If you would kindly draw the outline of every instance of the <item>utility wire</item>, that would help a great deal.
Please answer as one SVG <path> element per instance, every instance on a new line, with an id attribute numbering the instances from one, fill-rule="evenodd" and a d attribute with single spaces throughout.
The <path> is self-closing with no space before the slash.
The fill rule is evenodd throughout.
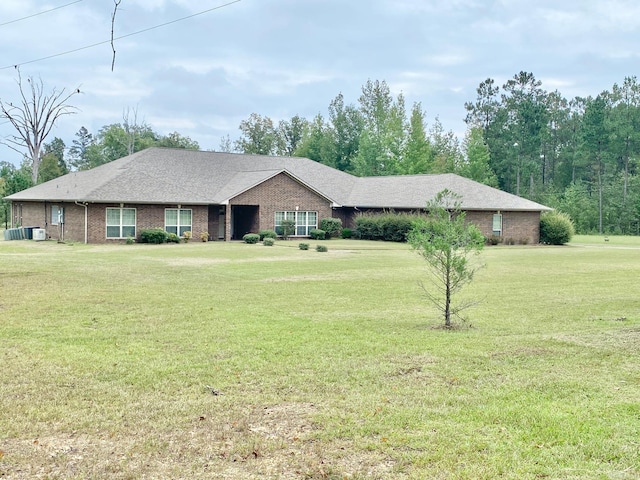
<path id="1" fill-rule="evenodd" d="M 0 27 L 28 19 L 47 13 L 66 7 L 74 4 L 82 2 L 84 0 L 75 0 L 75 1 L 56 7 L 27 16 L 6 22 L 0 23 Z"/>
<path id="2" fill-rule="evenodd" d="M 134 32 L 103 41 L 81 47 L 71 50 L 28 61 L 1 67 L 0 70 L 5 70 L 11 68 L 17 68 L 23 65 L 34 63 L 69 54 L 88 49 L 101 45 L 107 44 L 112 42 L 112 40 L 118 40 L 141 34 L 149 31 L 176 23 L 220 9 L 242 1 L 240 0 L 233 0 L 233 1 L 184 17 L 179 18 L 171 21 L 153 26 Z"/>

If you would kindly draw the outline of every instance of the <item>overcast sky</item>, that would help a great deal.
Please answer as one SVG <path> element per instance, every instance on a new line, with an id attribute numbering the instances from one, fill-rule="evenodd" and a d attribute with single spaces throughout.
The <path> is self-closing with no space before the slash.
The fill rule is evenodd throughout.
<path id="1" fill-rule="evenodd" d="M 218 150 L 222 136 L 239 137 L 238 124 L 254 112 L 277 121 L 299 115 L 310 119 L 319 112 L 326 116 L 329 103 L 340 92 L 348 103 L 356 104 L 362 85 L 369 79 L 387 81 L 394 94 L 403 92 L 408 107 L 420 101 L 430 124 L 437 115 L 445 128 L 464 136 L 465 101 L 474 101 L 478 84 L 490 76 L 500 85 L 520 71 L 532 72 L 548 91 L 557 89 L 566 97 L 595 95 L 639 72 L 640 2 L 629 0 L 304 0 L 241 0 L 225 6 L 230 0 L 121 0 L 115 20 L 115 37 L 116 58 L 113 72 L 110 39 L 114 0 L 0 0 L 0 98 L 5 101 L 18 101 L 15 65 L 19 65 L 23 76 L 41 77 L 47 90 L 80 88 L 82 93 L 71 98 L 79 113 L 62 118 L 49 139 L 60 136 L 69 147 L 81 125 L 94 134 L 104 125 L 121 122 L 124 109 L 137 108 L 138 116 L 162 135 L 176 131 L 197 141 L 203 149 Z M 0 159 L 19 163 L 20 155 L 0 145 Z M 0 124 L 0 136 L 11 134 L 10 124 Z M 98 46 L 63 54 L 104 41 Z"/>

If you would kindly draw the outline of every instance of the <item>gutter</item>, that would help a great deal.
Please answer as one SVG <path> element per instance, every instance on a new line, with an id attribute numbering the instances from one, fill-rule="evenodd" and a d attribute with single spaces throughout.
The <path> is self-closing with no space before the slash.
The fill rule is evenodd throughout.
<path id="1" fill-rule="evenodd" d="M 86 202 L 81 202 L 75 201 L 74 203 L 77 205 L 84 207 L 85 212 L 84 215 L 84 243 L 88 245 L 88 203 Z"/>

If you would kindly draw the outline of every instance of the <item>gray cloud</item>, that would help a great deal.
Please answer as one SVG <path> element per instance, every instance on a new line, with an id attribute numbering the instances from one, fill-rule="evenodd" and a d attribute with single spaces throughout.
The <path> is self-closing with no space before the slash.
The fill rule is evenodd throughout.
<path id="1" fill-rule="evenodd" d="M 109 44 L 21 66 L 23 74 L 40 76 L 48 87 L 71 88 L 81 85 L 83 94 L 74 98 L 81 113 L 63 119 L 53 133 L 70 144 L 81 125 L 95 133 L 103 125 L 121 122 L 123 109 L 134 106 L 152 127 L 162 133 L 177 131 L 198 141 L 204 149 L 216 149 L 223 134 L 237 137 L 239 122 L 253 112 L 278 120 L 298 114 L 310 118 L 319 112 L 326 115 L 328 103 L 340 92 L 349 103 L 356 103 L 362 85 L 369 79 L 386 80 L 395 93 L 404 92 L 408 105 L 419 100 L 431 121 L 438 115 L 445 128 L 464 134 L 464 102 L 474 100 L 476 86 L 489 76 L 501 84 L 521 70 L 532 71 L 548 90 L 558 89 L 565 97 L 595 95 L 638 71 L 637 37 L 640 20 L 640 5 L 625 0 L 542 0 L 534 4 L 523 0 L 376 0 L 364 3 L 339 0 L 243 0 L 237 4 L 116 41 L 116 68 L 111 72 L 111 48 Z M 113 4 L 106 0 L 81 3 L 0 28 L 0 56 L 10 65 L 68 51 L 109 39 Z M 125 35 L 222 5 L 225 0 L 133 0 L 122 3 L 116 18 L 116 36 Z M 4 0 L 0 4 L 0 18 L 16 19 L 44 9 L 36 0 Z M 0 70 L 0 95 L 3 100 L 16 98 L 15 70 Z M 14 152 L 0 148 L 1 159 L 19 160 Z M 8 125 L 0 125 L 0 135 L 8 135 Z"/>

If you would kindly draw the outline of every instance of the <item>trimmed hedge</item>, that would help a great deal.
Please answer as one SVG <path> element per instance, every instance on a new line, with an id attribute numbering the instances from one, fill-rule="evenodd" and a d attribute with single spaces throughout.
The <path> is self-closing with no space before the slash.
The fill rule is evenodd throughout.
<path id="1" fill-rule="evenodd" d="M 326 236 L 326 232 L 324 230 L 320 229 L 311 229 L 309 233 L 311 239 L 318 240 L 324 240 Z"/>
<path id="2" fill-rule="evenodd" d="M 343 239 L 347 239 L 352 238 L 353 234 L 352 230 L 349 228 L 343 228 L 341 232 L 341 238 Z"/>
<path id="3" fill-rule="evenodd" d="M 355 222 L 356 228 L 355 237 L 366 240 L 378 240 L 398 242 L 406 242 L 408 233 L 411 231 L 413 224 L 420 216 L 416 214 L 409 214 L 384 213 L 380 214 L 362 214 L 356 217 Z"/>
<path id="4" fill-rule="evenodd" d="M 260 239 L 260 238 L 259 234 L 251 233 L 247 233 L 249 234 L 245 234 L 242 238 L 245 243 L 250 244 L 257 244 Z"/>
<path id="5" fill-rule="evenodd" d="M 277 235 L 275 231 L 273 230 L 260 230 L 259 233 L 260 241 L 262 241 L 266 238 L 276 239 Z"/>
<path id="6" fill-rule="evenodd" d="M 549 211 L 541 213 L 540 222 L 540 242 L 544 244 L 557 245 L 561 245 L 569 242 L 574 234 L 575 232 L 574 226 L 570 217 L 566 214 L 555 211 Z"/>
<path id="7" fill-rule="evenodd" d="M 319 229 L 326 232 L 326 238 L 328 239 L 332 237 L 336 237 L 340 236 L 342 229 L 342 221 L 337 218 L 325 218 L 320 221 Z"/>
<path id="8" fill-rule="evenodd" d="M 166 243 L 169 237 L 169 235 L 164 229 L 160 228 L 154 228 L 150 229 L 143 229 L 140 234 L 140 243 L 159 244 Z"/>
<path id="9" fill-rule="evenodd" d="M 275 242 L 275 241 L 273 238 L 267 237 L 265 239 L 264 237 L 263 244 L 265 246 L 273 246 Z"/>

